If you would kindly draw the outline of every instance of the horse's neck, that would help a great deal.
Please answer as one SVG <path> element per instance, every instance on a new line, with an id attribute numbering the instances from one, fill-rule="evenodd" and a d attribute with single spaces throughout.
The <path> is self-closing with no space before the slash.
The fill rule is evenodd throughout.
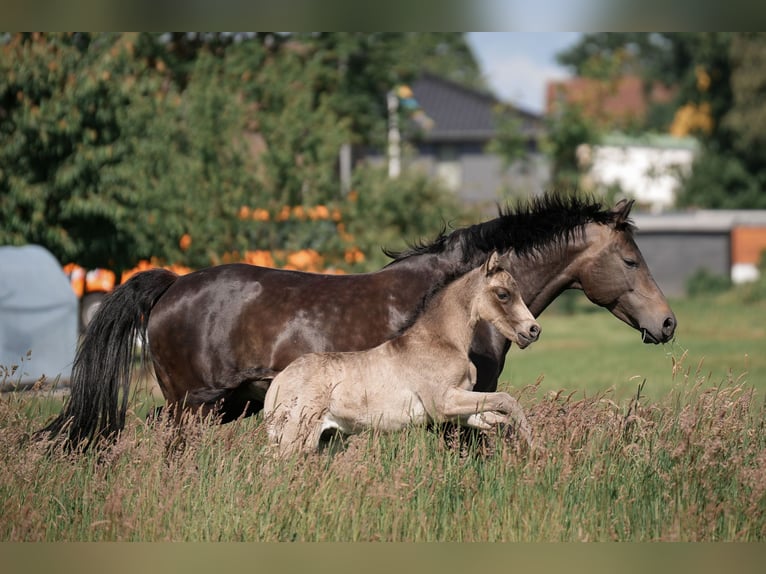
<path id="1" fill-rule="evenodd" d="M 461 245 L 452 245 L 443 252 L 439 253 L 429 253 L 414 255 L 391 263 L 382 269 L 379 273 L 404 274 L 421 277 L 424 284 L 431 285 L 442 283 L 466 273 L 480 265 L 486 258 L 488 254 L 475 248 L 467 248 Z"/>
<path id="2" fill-rule="evenodd" d="M 535 317 L 539 316 L 555 298 L 565 290 L 578 287 L 583 265 L 588 261 L 583 255 L 588 247 L 587 233 L 577 234 L 569 241 L 541 249 L 536 252 L 522 255 L 512 254 L 511 268 L 521 291 L 523 300 Z"/>
<path id="3" fill-rule="evenodd" d="M 437 337 L 451 344 L 457 348 L 468 352 L 479 319 L 475 306 L 478 286 L 477 282 L 481 277 L 482 269 L 478 269 L 464 275 L 448 284 L 429 301 L 424 311 L 405 335 L 412 338 L 431 337 Z"/>

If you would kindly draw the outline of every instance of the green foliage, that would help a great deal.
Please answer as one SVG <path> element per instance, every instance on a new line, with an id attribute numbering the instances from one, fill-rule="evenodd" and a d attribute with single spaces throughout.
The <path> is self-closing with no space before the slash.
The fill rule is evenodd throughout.
<path id="1" fill-rule="evenodd" d="M 554 115 L 547 118 L 547 133 L 545 145 L 552 162 L 551 171 L 551 182 L 554 189 L 569 190 L 577 189 L 580 184 L 580 177 L 585 167 L 581 163 L 576 150 L 582 145 L 592 145 L 597 143 L 599 135 L 595 125 L 584 116 L 579 106 L 575 104 L 567 104 L 561 103 Z"/>
<path id="2" fill-rule="evenodd" d="M 136 55 L 138 37 L 132 34 L 87 36 L 61 34 L 53 35 L 13 36 L 0 52 L 0 132 L 3 144 L 0 148 L 0 212 L 5 223 L 0 231 L 0 243 L 39 243 L 50 249 L 61 261 L 75 261 L 88 267 L 107 266 L 118 270 L 133 266 L 138 260 L 153 255 L 170 261 L 181 258 L 178 240 L 185 231 L 195 232 L 223 210 L 229 194 L 219 174 L 226 169 L 228 182 L 237 186 L 243 177 L 243 157 L 231 151 L 232 121 L 237 109 L 236 100 L 217 83 L 213 70 L 199 68 L 198 86 L 209 86 L 204 96 L 191 87 L 185 100 L 163 72 Z M 220 227 L 201 234 L 199 245 L 217 249 L 234 234 Z M 202 263 L 202 257 L 190 257 L 193 262 Z"/>
<path id="3" fill-rule="evenodd" d="M 720 275 L 712 273 L 705 268 L 699 268 L 687 281 L 686 287 L 687 293 L 690 297 L 695 297 L 703 295 L 711 295 L 721 293 L 729 290 L 732 286 L 732 280 L 726 275 Z"/>
<path id="4" fill-rule="evenodd" d="M 381 247 L 396 251 L 405 249 L 408 244 L 432 240 L 440 229 L 444 229 L 449 225 L 465 224 L 472 214 L 458 200 L 453 193 L 442 186 L 439 182 L 415 170 L 404 171 L 398 179 L 389 179 L 384 168 L 362 167 L 354 175 L 353 192 L 355 199 L 348 208 L 345 219 L 349 222 L 348 227 L 360 248 L 367 254 L 371 268 L 377 268 L 391 261 L 382 252 Z"/>
<path id="5" fill-rule="evenodd" d="M 758 265 L 759 276 L 755 281 L 747 283 L 739 287 L 739 294 L 743 303 L 752 304 L 766 301 L 766 249 L 761 254 Z"/>
<path id="6" fill-rule="evenodd" d="M 421 71 L 427 71 L 474 89 L 488 90 L 488 87 L 473 53 L 465 38 L 465 34 L 458 32 L 412 32 L 404 34 L 403 38 L 391 43 L 389 48 L 394 52 L 393 59 L 397 66 L 407 65 L 412 66 L 411 73 L 417 73 Z"/>
<path id="7" fill-rule="evenodd" d="M 241 206 L 258 207 L 275 214 L 283 207 L 328 205 L 342 201 L 336 167 L 341 144 L 381 145 L 385 138 L 385 92 L 410 79 L 422 68 L 446 72 L 472 83 L 479 71 L 462 34 L 344 33 L 302 34 L 18 34 L 3 37 L 0 58 L 0 244 L 39 243 L 49 248 L 62 262 L 75 261 L 87 267 L 127 268 L 148 257 L 198 268 L 220 260 L 223 253 L 262 248 L 291 248 L 302 236 L 308 245 L 340 249 L 332 223 L 323 222 L 318 238 L 307 230 L 288 234 L 274 229 L 259 234 L 237 216 Z M 405 215 L 418 220 L 412 209 Z"/>
<path id="8" fill-rule="evenodd" d="M 604 80 L 610 80 L 625 74 L 635 74 L 663 79 L 662 72 L 669 66 L 670 54 L 668 48 L 668 34 L 628 32 L 630 33 L 594 33 L 584 34 L 576 44 L 557 54 L 557 60 L 561 65 L 570 67 L 575 74 L 579 76 L 598 78 Z"/>
<path id="9" fill-rule="evenodd" d="M 682 206 L 694 206 L 723 209 L 756 208 L 766 208 L 766 195 L 763 191 L 766 180 L 766 172 L 753 174 L 741 158 L 729 152 L 717 153 L 708 149 L 704 149 L 694 161 L 691 172 L 681 178 L 682 186 L 677 195 L 677 205 Z"/>
<path id="10" fill-rule="evenodd" d="M 274 206 L 324 203 L 338 197 L 340 185 L 336 173 L 336 163 L 340 146 L 352 139 L 348 121 L 338 116 L 331 103 L 332 97 L 321 90 L 326 71 L 322 59 L 312 52 L 304 54 L 286 45 L 280 48 L 279 57 L 264 57 L 263 48 L 256 44 L 248 43 L 237 47 L 229 56 L 226 63 L 232 77 L 246 79 L 239 88 L 245 101 L 249 103 L 248 121 L 260 142 L 256 163 L 258 196 Z"/>
<path id="11" fill-rule="evenodd" d="M 725 126 L 738 135 L 733 142 L 734 148 L 742 157 L 756 159 L 762 156 L 762 150 L 766 143 L 766 114 L 763 107 L 763 102 L 766 95 L 766 33 L 744 33 L 735 35 L 731 42 L 730 55 L 732 70 L 730 80 L 733 98 L 733 104 L 722 119 Z"/>
<path id="12" fill-rule="evenodd" d="M 523 135 L 521 119 L 511 110 L 503 106 L 499 106 L 494 112 L 497 119 L 497 123 L 496 134 L 486 147 L 487 152 L 496 154 L 500 156 L 505 167 L 509 167 L 517 161 L 522 160 L 527 156 L 527 138 Z"/>

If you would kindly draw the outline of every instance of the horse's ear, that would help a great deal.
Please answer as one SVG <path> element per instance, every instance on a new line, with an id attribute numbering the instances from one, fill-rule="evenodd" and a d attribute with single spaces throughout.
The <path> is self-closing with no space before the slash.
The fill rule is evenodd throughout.
<path id="1" fill-rule="evenodd" d="M 500 267 L 499 255 L 498 255 L 497 251 L 493 251 L 488 259 L 485 264 L 485 269 L 486 275 L 490 275 L 498 271 Z"/>
<path id="2" fill-rule="evenodd" d="M 614 207 L 611 212 L 615 214 L 615 226 L 619 227 L 627 225 L 630 212 L 635 202 L 633 199 L 621 199 Z"/>

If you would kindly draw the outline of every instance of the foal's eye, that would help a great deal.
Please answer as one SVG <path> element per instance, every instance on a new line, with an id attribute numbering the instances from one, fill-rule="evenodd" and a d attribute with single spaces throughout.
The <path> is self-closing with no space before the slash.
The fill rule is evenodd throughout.
<path id="1" fill-rule="evenodd" d="M 495 291 L 495 292 L 497 299 L 502 302 L 507 302 L 510 298 L 510 294 L 507 290 L 499 289 Z"/>
<path id="2" fill-rule="evenodd" d="M 638 267 L 638 263 L 634 260 L 629 258 L 623 258 L 623 260 L 626 266 L 630 268 L 636 268 Z"/>

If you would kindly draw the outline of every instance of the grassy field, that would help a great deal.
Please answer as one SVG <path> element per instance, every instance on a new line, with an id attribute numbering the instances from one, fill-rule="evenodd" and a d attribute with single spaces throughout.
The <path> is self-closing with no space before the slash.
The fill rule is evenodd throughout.
<path id="1" fill-rule="evenodd" d="M 569 316 L 554 308 L 542 315 L 543 339 L 527 351 L 512 350 L 502 384 L 522 400 L 540 447 L 529 453 L 512 437 L 493 435 L 480 442 L 419 428 L 392 435 L 363 434 L 352 438 L 341 451 L 279 462 L 270 455 L 259 417 L 219 427 L 189 422 L 183 447 L 174 446 L 175 434 L 163 426 L 147 426 L 143 414 L 153 399 L 142 393 L 120 439 L 111 448 L 76 456 L 24 441 L 50 414 L 53 402 L 24 393 L 3 395 L 0 407 L 0 541 L 104 541 L 108 540 L 263 541 L 643 541 L 647 540 L 762 541 L 766 538 L 766 475 L 764 305 L 741 306 L 730 297 L 675 303 L 680 326 L 675 344 L 663 347 L 642 346 L 638 334 L 598 308 Z M 527 387 L 543 375 L 540 385 Z"/>
<path id="2" fill-rule="evenodd" d="M 601 392 L 611 388 L 616 398 L 625 398 L 635 393 L 637 385 L 646 379 L 644 394 L 652 398 L 661 398 L 685 374 L 692 376 L 698 373 L 707 376 L 713 384 L 732 378 L 752 386 L 760 392 L 766 391 L 766 302 L 744 305 L 738 301 L 735 293 L 714 297 L 670 302 L 679 322 L 674 342 L 664 345 L 643 345 L 639 333 L 615 318 L 607 311 L 590 304 L 580 292 L 571 292 L 573 299 L 563 306 L 559 300 L 539 318 L 543 331 L 540 341 L 523 351 L 514 349 L 509 353 L 501 379 L 515 388 L 531 383 L 543 376 L 540 387 L 545 390 L 569 389 L 588 393 Z"/>

